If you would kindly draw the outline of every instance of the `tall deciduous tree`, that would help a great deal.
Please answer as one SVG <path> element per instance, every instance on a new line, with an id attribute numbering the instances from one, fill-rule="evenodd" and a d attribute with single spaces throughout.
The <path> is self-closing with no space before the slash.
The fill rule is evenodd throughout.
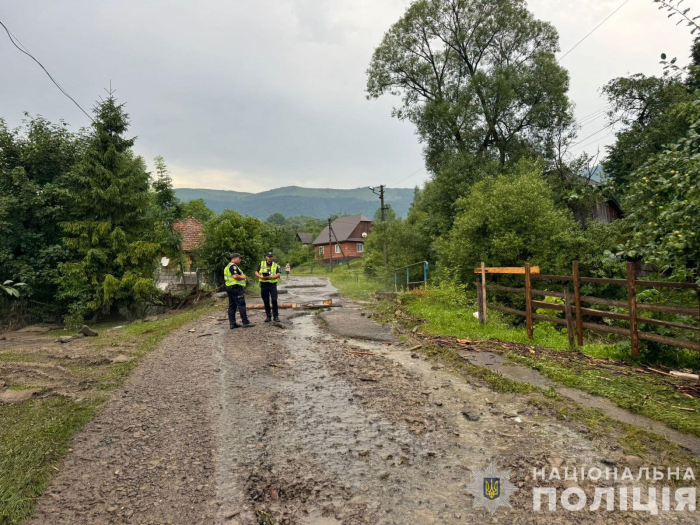
<path id="1" fill-rule="evenodd" d="M 402 105 L 394 110 L 396 117 L 412 121 L 426 146 L 426 158 L 433 173 L 446 152 L 471 152 L 497 159 L 502 164 L 512 157 L 528 152 L 552 154 L 554 134 L 571 121 L 570 105 L 567 95 L 569 80 L 567 71 L 558 65 L 554 55 L 558 48 L 558 33 L 551 24 L 535 19 L 523 0 L 417 0 L 411 4 L 402 18 L 390 28 L 375 51 L 368 70 L 367 95 L 375 98 L 387 93 L 402 96 Z"/>
<path id="2" fill-rule="evenodd" d="M 71 321 L 77 322 L 83 317 L 94 312 L 107 311 L 114 306 L 134 307 L 142 301 L 154 298 L 158 293 L 153 280 L 155 263 L 161 250 L 160 245 L 152 240 L 152 226 L 149 222 L 151 199 L 149 192 L 149 176 L 142 158 L 134 155 L 132 148 L 135 139 L 125 137 L 130 121 L 122 106 L 111 96 L 97 104 L 94 111 L 95 118 L 86 150 L 81 160 L 64 178 L 70 197 L 71 218 L 62 223 L 65 244 L 77 256 L 77 262 L 61 264 L 61 294 L 70 304 Z"/>

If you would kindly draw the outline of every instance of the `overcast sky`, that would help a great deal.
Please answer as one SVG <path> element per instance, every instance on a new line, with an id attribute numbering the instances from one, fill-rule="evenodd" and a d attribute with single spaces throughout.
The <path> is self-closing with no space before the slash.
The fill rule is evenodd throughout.
<path id="1" fill-rule="evenodd" d="M 391 118 L 391 107 L 396 101 L 386 98 L 370 101 L 365 98 L 366 71 L 372 52 L 386 31 L 403 13 L 410 0 L 280 0 L 261 2 L 237 0 L 1 0 L 0 19 L 86 110 L 111 82 L 132 117 L 131 133 L 138 136 L 136 150 L 152 165 L 153 156 L 163 155 L 171 170 L 176 187 L 194 187 L 257 192 L 281 186 L 352 188 L 367 185 L 397 183 L 423 167 L 421 149 L 411 124 Z M 579 119 L 606 106 L 598 91 L 609 79 L 633 73 L 660 74 L 659 57 L 661 51 L 686 63 L 692 36 L 656 9 L 652 0 L 632 0 L 560 63 L 571 72 L 571 95 Z M 24 111 L 56 121 L 63 118 L 75 129 L 89 124 L 87 117 L 59 92 L 36 64 L 13 47 L 4 34 L 0 35 L 0 115 L 12 126 L 20 123 Z M 559 31 L 562 51 L 567 51 L 623 2 L 623 0 L 531 0 L 528 4 L 537 17 L 552 22 Z M 580 143 L 590 153 L 612 139 L 607 130 Z M 606 125 L 601 117 L 579 132 L 582 140 Z M 408 188 L 423 181 L 426 173 L 420 172 L 397 185 Z M 700 0 L 687 0 L 686 4 L 700 15 Z"/>

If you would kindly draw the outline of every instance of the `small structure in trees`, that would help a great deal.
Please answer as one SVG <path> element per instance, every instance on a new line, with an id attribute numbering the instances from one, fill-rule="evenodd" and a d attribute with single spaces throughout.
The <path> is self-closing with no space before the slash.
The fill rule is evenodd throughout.
<path id="1" fill-rule="evenodd" d="M 305 246 L 310 245 L 313 243 L 313 235 L 312 233 L 302 232 L 298 232 L 296 235 L 296 240 Z"/>
<path id="2" fill-rule="evenodd" d="M 162 257 L 160 261 L 160 269 L 157 280 L 158 286 L 162 291 L 171 288 L 187 287 L 199 285 L 197 271 L 193 253 L 199 246 L 203 238 L 203 227 L 201 221 L 191 216 L 185 219 L 173 221 L 173 229 L 182 235 L 182 250 L 183 254 L 182 261 L 167 257 Z"/>

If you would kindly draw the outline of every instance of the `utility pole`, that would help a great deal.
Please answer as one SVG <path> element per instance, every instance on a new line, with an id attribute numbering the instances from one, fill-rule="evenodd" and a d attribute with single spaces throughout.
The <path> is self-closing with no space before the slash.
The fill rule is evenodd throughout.
<path id="1" fill-rule="evenodd" d="M 381 208 L 380 206 L 381 214 L 381 221 L 384 222 L 385 220 L 385 212 L 386 208 L 384 202 L 384 195 L 385 185 L 380 185 L 379 187 L 379 191 L 378 193 L 374 187 L 370 187 L 370 190 L 374 193 L 379 196 L 380 200 L 380 202 Z"/>
<path id="2" fill-rule="evenodd" d="M 332 262 L 333 255 L 332 248 L 331 227 L 331 219 L 329 216 L 328 220 L 328 224 L 329 244 L 329 253 L 330 271 L 332 272 L 333 268 L 332 266 L 333 260 Z"/>
<path id="3" fill-rule="evenodd" d="M 331 225 L 330 230 L 332 233 L 333 237 L 335 237 L 336 243 L 339 248 L 340 249 L 342 258 L 345 264 L 349 267 L 350 267 L 350 262 L 345 253 L 340 242 L 339 241 L 337 236 Z"/>
<path id="4" fill-rule="evenodd" d="M 374 194 L 379 196 L 380 200 L 381 220 L 383 223 L 385 220 L 385 212 L 386 208 L 384 202 L 384 195 L 385 185 L 380 185 L 378 193 L 374 187 L 370 187 L 370 189 Z M 387 251 L 386 239 L 383 244 L 383 254 L 386 263 L 388 258 Z"/>

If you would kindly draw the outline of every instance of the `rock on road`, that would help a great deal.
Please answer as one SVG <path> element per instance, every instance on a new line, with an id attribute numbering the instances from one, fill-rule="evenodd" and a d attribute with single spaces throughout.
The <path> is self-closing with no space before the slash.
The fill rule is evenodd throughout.
<path id="1" fill-rule="evenodd" d="M 345 307 L 320 315 L 282 310 L 286 331 L 262 322 L 264 313 L 251 310 L 255 328 L 228 331 L 228 323 L 217 318 L 204 318 L 171 334 L 147 357 L 96 418 L 74 440 L 72 448 L 29 522 L 33 524 L 313 524 L 449 524 L 482 522 L 515 523 L 620 523 L 657 521 L 653 516 L 604 511 L 561 514 L 532 512 L 532 467 L 562 465 L 606 468 L 622 458 L 614 442 L 602 447 L 572 422 L 561 421 L 529 404 L 526 396 L 498 394 L 479 384 L 472 384 L 425 359 L 416 358 L 384 328 L 360 314 L 360 306 L 345 301 Z M 482 470 L 492 461 L 501 469 L 511 469 L 510 481 L 519 489 L 510 499 L 512 508 L 500 508 L 492 518 L 483 508 L 473 508 L 473 498 L 465 491 L 474 469 Z M 323 277 L 294 278 L 282 284 L 314 284 L 318 287 L 290 288 L 283 301 L 301 302 L 325 299 L 337 292 Z"/>

